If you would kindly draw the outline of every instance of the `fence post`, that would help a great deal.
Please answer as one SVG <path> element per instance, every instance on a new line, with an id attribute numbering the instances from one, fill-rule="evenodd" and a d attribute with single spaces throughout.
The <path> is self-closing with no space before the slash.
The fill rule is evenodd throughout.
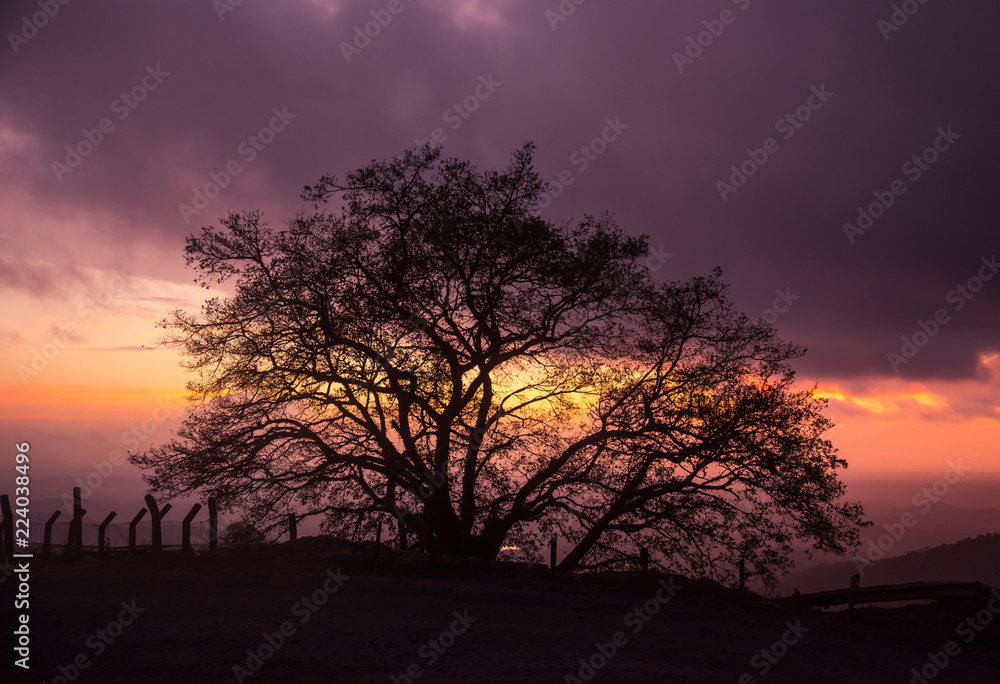
<path id="1" fill-rule="evenodd" d="M 82 508 L 81 487 L 74 487 L 73 492 L 73 518 L 70 523 L 69 533 L 67 543 L 68 550 L 83 551 L 82 532 L 82 520 L 87 511 Z"/>
<path id="2" fill-rule="evenodd" d="M 648 573 L 649 555 L 647 547 L 640 547 L 639 551 L 640 551 L 639 557 L 641 576 L 641 586 L 644 591 L 647 589 L 648 583 Z"/>
<path id="3" fill-rule="evenodd" d="M 740 599 L 741 603 L 746 603 L 746 562 L 744 558 L 741 558 L 739 562 L 739 583 Z"/>
<path id="4" fill-rule="evenodd" d="M 214 497 L 208 497 L 209 523 L 209 550 L 214 552 L 217 548 L 218 542 L 218 518 L 216 501 Z"/>
<path id="5" fill-rule="evenodd" d="M 192 508 L 182 521 L 182 550 L 188 551 L 191 550 L 190 535 L 190 527 L 193 519 L 201 509 L 201 503 L 195 503 Z"/>
<path id="6" fill-rule="evenodd" d="M 141 519 L 144 517 L 147 512 L 147 508 L 142 508 L 129 524 L 129 551 L 133 553 L 136 549 L 136 527 Z"/>
<path id="7" fill-rule="evenodd" d="M 103 553 L 105 549 L 105 532 L 107 527 L 116 515 L 115 511 L 111 511 L 100 525 L 98 532 L 98 554 Z"/>
<path id="8" fill-rule="evenodd" d="M 861 574 L 856 574 L 851 577 L 848 595 L 848 622 L 852 621 L 854 617 L 855 604 L 856 600 L 856 596 L 860 586 Z"/>
<path id="9" fill-rule="evenodd" d="M 297 525 L 295 515 L 294 513 L 288 513 L 288 519 L 289 533 L 290 541 L 295 541 L 297 538 Z"/>
<path id="10" fill-rule="evenodd" d="M 171 508 L 171 504 L 167 503 L 162 510 L 159 509 L 155 500 L 151 494 L 146 494 L 145 499 L 151 516 L 152 530 L 152 551 L 157 552 L 162 551 L 162 536 L 161 523 L 162 519 Z"/>
<path id="11" fill-rule="evenodd" d="M 43 554 L 48 554 L 51 550 L 51 537 L 52 527 L 55 522 L 61 515 L 61 510 L 56 510 L 45 523 L 43 542 Z"/>
<path id="12" fill-rule="evenodd" d="M 553 578 L 556 576 L 556 569 L 557 565 L 556 561 L 557 555 L 557 539 L 554 535 L 550 540 L 550 566 L 551 574 Z"/>
<path id="13" fill-rule="evenodd" d="M 10 503 L 9 496 L 5 494 L 0 496 L 0 506 L 3 516 L 1 528 L 2 528 L 3 550 L 3 555 L 9 557 L 13 557 L 14 553 L 14 529 L 13 518 Z"/>
<path id="14" fill-rule="evenodd" d="M 403 518 L 398 516 L 398 513 L 396 518 L 397 528 L 398 548 L 405 551 L 408 547 L 406 528 Z"/>

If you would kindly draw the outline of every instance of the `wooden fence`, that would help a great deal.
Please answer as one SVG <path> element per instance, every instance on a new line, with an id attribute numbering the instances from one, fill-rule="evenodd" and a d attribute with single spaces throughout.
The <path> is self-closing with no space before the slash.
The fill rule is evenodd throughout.
<path id="1" fill-rule="evenodd" d="M 883 585 L 860 588 L 860 574 L 851 577 L 849 587 L 842 589 L 781 597 L 779 602 L 806 607 L 827 607 L 846 604 L 850 615 L 857 604 L 940 599 L 945 598 L 992 598 L 998 590 L 978 582 L 920 582 L 891 585 Z M 168 503 L 160 509 L 152 494 L 145 495 L 146 507 L 140 509 L 129 524 L 128 550 L 137 550 L 136 529 L 141 520 L 149 513 L 152 526 L 152 551 L 162 551 L 162 520 L 172 506 Z M 14 554 L 14 521 L 8 495 L 0 495 L 0 555 L 10 557 Z M 87 512 L 82 506 L 81 490 L 78 486 L 74 490 L 73 518 L 70 523 L 66 549 L 83 551 L 83 519 Z M 209 526 L 209 550 L 216 551 L 218 543 L 218 518 L 215 497 L 208 497 Z M 190 531 L 192 522 L 203 506 L 196 502 L 182 521 L 182 550 L 191 550 Z M 52 541 L 52 527 L 63 511 L 56 510 L 45 523 L 42 553 L 49 553 L 54 545 Z M 638 563 L 642 587 L 648 587 L 649 555 L 647 548 L 639 548 Z M 112 510 L 99 525 L 97 547 L 98 553 L 105 553 L 105 531 L 117 514 Z M 554 579 L 557 575 L 557 537 L 551 537 L 549 544 L 549 570 Z M 739 563 L 739 592 L 741 600 L 745 600 L 747 572 L 745 561 Z M 297 520 L 295 514 L 288 513 L 289 540 L 297 539 Z M 378 540 L 377 536 L 375 550 L 377 562 Z"/>
<path id="2" fill-rule="evenodd" d="M 839 605 L 847 605 L 849 610 L 862 603 L 879 603 L 899 601 L 934 600 L 944 598 L 974 598 L 987 599 L 992 597 L 997 590 L 987 585 L 977 582 L 919 582 L 890 585 L 881 585 L 860 588 L 860 575 L 854 575 L 848 588 L 793 596 L 783 597 L 782 601 L 802 606 L 819 607 L 827 607 Z"/>
<path id="3" fill-rule="evenodd" d="M 128 542 L 129 552 L 137 549 L 137 526 L 149 512 L 152 531 L 151 550 L 160 552 L 164 547 L 162 540 L 162 520 L 172 507 L 169 503 L 160 508 L 151 494 L 144 496 L 146 507 L 141 508 L 129 523 Z M 65 548 L 70 551 L 84 551 L 83 529 L 84 517 L 87 512 L 82 506 L 81 488 L 75 487 L 73 491 L 73 516 L 70 522 Z M 0 554 L 11 557 L 14 553 L 14 521 L 8 495 L 0 495 L 0 511 L 2 515 L 0 522 Z M 208 544 L 210 550 L 216 550 L 218 543 L 218 518 L 215 498 L 211 496 L 208 500 L 209 526 Z M 196 502 L 182 521 L 182 550 L 191 550 L 191 524 L 203 506 Z M 53 542 L 52 535 L 53 526 L 63 513 L 58 509 L 49 517 L 44 526 L 42 553 L 49 553 L 56 546 L 62 546 Z M 112 510 L 98 526 L 97 553 L 104 553 L 106 549 L 106 530 L 117 514 Z M 294 528 L 291 533 L 294 539 Z"/>

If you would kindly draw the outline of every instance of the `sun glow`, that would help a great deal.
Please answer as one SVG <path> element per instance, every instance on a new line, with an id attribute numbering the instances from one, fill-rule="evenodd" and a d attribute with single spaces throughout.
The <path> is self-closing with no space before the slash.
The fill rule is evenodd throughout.
<path id="1" fill-rule="evenodd" d="M 174 408 L 179 412 L 184 408 L 186 394 L 183 389 L 173 388 L 43 384 L 0 383 L 0 408 L 5 418 L 13 420 L 26 420 L 43 416 L 47 420 L 63 419 L 110 418 L 120 415 L 124 411 L 139 410 L 162 403 Z"/>
<path id="2" fill-rule="evenodd" d="M 942 395 L 936 394 L 928 390 L 914 391 L 882 392 L 877 390 L 867 394 L 851 394 L 838 389 L 818 389 L 813 391 L 813 396 L 817 398 L 823 398 L 858 408 L 870 413 L 881 414 L 900 413 L 915 404 L 919 406 L 935 409 L 944 409 L 948 407 L 948 399 Z"/>

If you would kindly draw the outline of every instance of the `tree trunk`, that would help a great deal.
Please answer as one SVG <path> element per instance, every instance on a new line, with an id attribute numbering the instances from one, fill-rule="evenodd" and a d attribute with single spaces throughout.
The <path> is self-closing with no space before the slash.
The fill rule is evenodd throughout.
<path id="1" fill-rule="evenodd" d="M 588 552 L 607 529 L 608 525 L 617 518 L 619 514 L 618 507 L 612 506 L 570 551 L 557 566 L 557 572 L 573 572 Z"/>

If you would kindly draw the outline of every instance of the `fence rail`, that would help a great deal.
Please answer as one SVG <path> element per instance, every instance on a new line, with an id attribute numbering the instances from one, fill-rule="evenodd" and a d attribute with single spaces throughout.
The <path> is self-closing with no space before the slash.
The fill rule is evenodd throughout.
<path id="1" fill-rule="evenodd" d="M 73 516 L 69 522 L 64 544 L 53 542 L 53 528 L 63 511 L 57 509 L 44 524 L 41 553 L 49 553 L 54 548 L 63 548 L 74 551 L 94 549 L 101 554 L 109 547 L 107 533 L 108 527 L 121 528 L 125 523 L 111 524 L 117 514 L 113 511 L 97 526 L 96 545 L 84 545 L 84 527 L 92 530 L 95 525 L 83 523 L 87 512 L 82 506 L 81 488 L 75 487 L 73 491 Z M 139 510 L 128 524 L 128 549 L 132 552 L 147 545 L 139 544 L 138 527 L 147 513 L 151 514 L 149 520 L 150 542 L 147 547 L 155 551 L 178 546 L 186 550 L 192 550 L 191 533 L 193 520 L 202 508 L 201 504 L 196 503 L 181 522 L 181 544 L 164 544 L 162 535 L 163 519 L 172 506 L 169 502 L 160 508 L 152 495 L 146 494 L 145 499 L 146 507 Z M 14 556 L 14 520 L 10 506 L 9 495 L 0 495 L 0 512 L 3 516 L 0 522 L 0 555 Z M 216 550 L 218 543 L 218 522 L 216 500 L 212 496 L 207 500 L 209 513 L 207 543 L 209 550 Z M 37 544 L 32 544 L 30 548 L 37 549 Z M 205 523 L 195 523 L 196 528 Z M 40 523 L 31 523 L 32 528 Z"/>
<path id="2" fill-rule="evenodd" d="M 129 523 L 111 523 L 117 514 L 113 511 L 97 526 L 97 544 L 84 545 L 84 527 L 91 529 L 96 525 L 82 522 L 87 511 L 82 508 L 81 490 L 77 486 L 74 490 L 73 519 L 63 524 L 68 526 L 65 545 L 52 542 L 52 529 L 63 511 L 56 510 L 44 524 L 42 553 L 49 553 L 54 548 L 80 551 L 93 550 L 103 554 L 110 546 L 107 531 L 110 526 L 117 530 L 128 525 L 128 551 L 144 548 L 159 552 L 166 547 L 192 551 L 191 533 L 193 521 L 203 506 L 196 502 L 181 522 L 181 544 L 163 544 L 163 518 L 172 507 L 169 502 L 161 508 L 150 493 L 145 496 L 146 507 L 140 509 Z M 781 597 L 778 601 L 806 607 L 824 607 L 847 605 L 850 615 L 858 603 L 877 603 L 954 598 L 983 598 L 1000 597 L 1000 590 L 978 582 L 926 582 L 860 587 L 860 574 L 851 577 L 849 588 Z M 0 556 L 12 557 L 14 553 L 14 522 L 8 494 L 0 495 Z M 208 497 L 209 520 L 193 524 L 198 527 L 208 524 L 208 533 L 200 537 L 212 552 L 218 547 L 218 523 L 217 506 L 214 497 Z M 639 564 L 643 587 L 646 586 L 649 567 L 649 556 L 647 548 L 639 548 Z M 147 513 L 151 513 L 148 524 L 150 543 L 139 543 L 138 528 Z M 557 573 L 557 538 L 550 539 L 550 570 L 554 578 Z M 745 600 L 747 571 L 745 561 L 739 563 L 739 588 L 741 598 Z M 297 536 L 297 520 L 294 513 L 288 513 L 289 538 L 294 541 Z M 168 521 L 175 526 L 178 521 Z"/>
<path id="3" fill-rule="evenodd" d="M 978 582 L 920 582 L 890 585 L 883 585 L 861 588 L 857 580 L 853 578 L 849 588 L 785 597 L 781 600 L 803 606 L 820 607 L 843 605 L 853 606 L 862 603 L 879 603 L 899 601 L 932 600 L 944 598 L 980 598 L 987 599 L 994 596 L 997 589 Z"/>

